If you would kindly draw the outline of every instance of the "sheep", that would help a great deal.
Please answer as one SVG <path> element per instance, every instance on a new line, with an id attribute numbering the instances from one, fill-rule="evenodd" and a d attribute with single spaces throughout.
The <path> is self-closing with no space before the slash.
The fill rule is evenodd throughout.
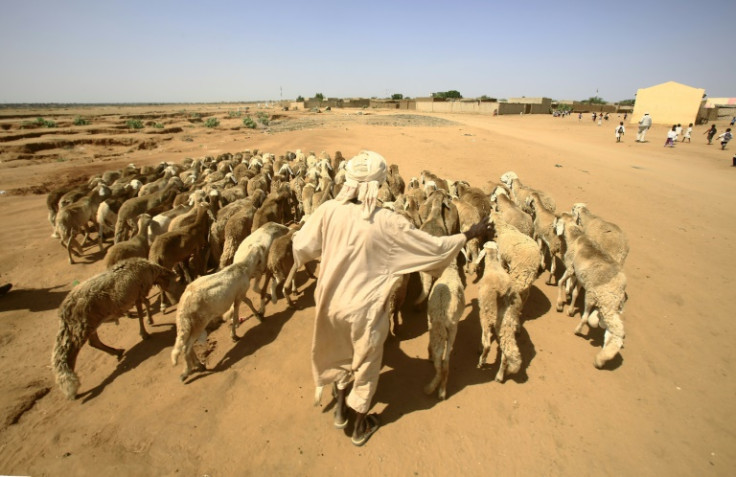
<path id="1" fill-rule="evenodd" d="M 190 256 L 204 250 L 207 244 L 207 237 L 209 230 L 209 219 L 212 214 L 207 203 L 202 202 L 197 207 L 197 215 L 195 221 L 187 226 L 167 232 L 156 238 L 151 245 L 149 252 L 149 258 L 152 262 L 170 269 L 178 265 L 188 284 L 193 280 L 186 263 Z"/>
<path id="2" fill-rule="evenodd" d="M 457 197 L 465 202 L 474 206 L 479 212 L 482 218 L 490 214 L 492 207 L 491 201 L 489 195 L 479 188 L 471 187 L 468 183 L 461 181 L 455 182 L 455 192 Z"/>
<path id="3" fill-rule="evenodd" d="M 266 196 L 262 190 L 257 190 L 254 196 L 238 200 L 219 209 L 216 215 L 216 219 L 211 226 L 209 243 L 210 241 L 211 257 L 215 263 L 219 264 L 222 255 L 225 239 L 225 230 L 229 218 L 243 208 L 252 206 L 257 208 L 261 206 Z"/>
<path id="4" fill-rule="evenodd" d="M 434 182 L 437 188 L 445 191 L 449 191 L 449 185 L 447 181 L 437 176 L 429 171 L 426 170 L 421 172 L 421 184 L 426 185 L 429 181 Z"/>
<path id="5" fill-rule="evenodd" d="M 410 276 L 410 274 L 404 274 L 392 287 L 389 293 L 388 300 L 388 314 L 391 326 L 390 332 L 393 336 L 397 336 L 397 331 L 400 324 L 399 314 L 407 295 Z"/>
<path id="6" fill-rule="evenodd" d="M 138 231 L 137 235 L 127 241 L 123 241 L 113 245 L 108 250 L 104 260 L 106 269 L 109 269 L 117 263 L 125 259 L 134 257 L 147 258 L 149 249 L 148 234 L 148 230 L 151 220 L 151 216 L 147 214 L 143 214 L 139 216 Z"/>
<path id="7" fill-rule="evenodd" d="M 529 236 L 533 236 L 533 221 L 531 216 L 509 198 L 507 191 L 501 187 L 497 187 L 491 195 L 491 201 L 496 204 L 495 210 L 498 211 L 505 221 L 515 227 L 521 232 Z"/>
<path id="8" fill-rule="evenodd" d="M 486 242 L 477 260 L 481 261 L 485 257 L 483 277 L 479 289 L 479 312 L 482 331 L 482 351 L 478 364 L 478 368 L 482 368 L 485 364 L 491 348 L 492 339 L 495 334 L 499 343 L 501 360 L 495 380 L 502 383 L 507 373 L 514 374 L 519 371 L 521 364 L 521 357 L 516 338 L 516 332 L 519 327 L 519 307 L 514 305 L 514 300 L 519 300 L 519 295 L 513 292 L 511 277 L 504 269 L 500 260 L 498 247 L 495 242 Z"/>
<path id="9" fill-rule="evenodd" d="M 143 196 L 136 197 L 128 200 L 121 206 L 115 227 L 115 243 L 124 240 L 129 226 L 129 222 L 137 219 L 140 214 L 145 213 L 152 215 L 157 214 L 168 208 L 172 203 L 177 193 L 183 190 L 183 184 L 178 177 L 172 177 L 165 188 L 158 192 Z"/>
<path id="10" fill-rule="evenodd" d="M 419 229 L 434 236 L 442 236 L 449 235 L 442 216 L 442 211 L 446 206 L 442 194 L 438 192 L 431 201 L 431 208 L 426 219 Z M 433 274 L 427 271 L 419 272 L 422 287 L 421 291 L 414 303 L 414 307 L 418 307 L 428 298 L 433 281 Z"/>
<path id="11" fill-rule="evenodd" d="M 124 350 L 110 347 L 102 343 L 97 333 L 97 329 L 102 323 L 116 320 L 133 305 L 137 307 L 141 337 L 145 339 L 149 336 L 145 329 L 141 302 L 147 301 L 147 295 L 151 287 L 156 284 L 166 289 L 170 288 L 175 279 L 174 273 L 141 258 L 133 258 L 120 262 L 115 266 L 83 282 L 71 290 L 59 307 L 59 329 L 52 354 L 52 367 L 57 383 L 65 395 L 70 399 L 75 399 L 80 380 L 74 371 L 77 357 L 82 346 L 89 340 L 91 346 L 121 359 Z"/>
<path id="12" fill-rule="evenodd" d="M 89 232 L 88 222 L 95 220 L 97 210 L 101 202 L 109 196 L 110 190 L 106 185 L 100 184 L 85 197 L 73 203 L 61 208 L 56 218 L 56 232 L 60 239 L 62 244 L 67 250 L 70 264 L 75 264 L 72 255 L 72 247 L 80 257 L 83 251 L 82 247 L 86 242 Z M 76 236 L 83 228 L 85 233 L 82 245 L 77 242 Z M 100 251 L 102 251 L 102 243 L 99 241 Z"/>
<path id="13" fill-rule="evenodd" d="M 254 217 L 258 208 L 251 203 L 243 207 L 228 219 L 225 227 L 224 238 L 224 242 L 219 262 L 219 269 L 224 268 L 230 264 L 240 243 L 252 232 Z"/>
<path id="14" fill-rule="evenodd" d="M 440 213 L 440 217 L 447 234 L 452 234 L 459 233 L 460 229 L 460 223 L 457 209 L 450 199 L 449 195 L 446 191 L 437 189 L 429 193 L 425 202 L 420 205 L 419 210 L 419 214 L 423 223 L 428 220 L 429 212 L 435 201 L 441 201 L 444 205 Z"/>
<path id="15" fill-rule="evenodd" d="M 283 293 L 290 307 L 295 306 L 288 292 L 287 294 L 285 280 L 294 264 L 293 252 L 292 247 L 294 233 L 302 226 L 300 225 L 290 227 L 289 232 L 284 235 L 274 238 L 268 253 L 265 270 L 265 276 L 263 286 L 261 293 L 261 305 L 259 311 L 262 317 L 264 315 L 265 307 L 268 302 L 273 302 L 274 304 L 278 302 L 277 287 L 283 283 Z M 296 288 L 292 275 L 292 282 L 288 284 L 291 290 Z M 270 295 L 266 293 L 271 281 Z"/>
<path id="16" fill-rule="evenodd" d="M 179 216 L 187 213 L 194 207 L 189 204 L 181 204 L 174 207 L 153 217 L 149 224 L 147 234 L 149 247 L 155 239 L 157 237 L 169 231 L 173 219 Z"/>
<path id="17" fill-rule="evenodd" d="M 578 223 L 582 228 L 588 238 L 602 251 L 609 254 L 622 268 L 629 251 L 629 247 L 627 239 L 623 231 L 616 224 L 606 221 L 590 212 L 585 203 L 575 203 L 572 208 L 572 213 Z"/>
<path id="18" fill-rule="evenodd" d="M 581 333 L 583 327 L 588 321 L 592 308 L 597 308 L 600 326 L 606 330 L 603 347 L 597 354 L 594 361 L 595 368 L 600 369 L 609 361 L 615 357 L 623 346 L 625 335 L 622 314 L 627 297 L 626 292 L 626 278 L 619 264 L 609 255 L 598 248 L 584 233 L 581 227 L 564 220 L 557 220 L 555 224 L 556 231 L 568 246 L 568 251 L 573 251 L 572 266 L 565 272 L 572 271 L 578 282 L 578 287 L 585 288 L 585 304 L 581 319 L 575 330 L 577 334 Z M 558 298 L 557 309 L 560 310 L 560 294 Z M 569 307 L 574 311 L 574 301 Z"/>
<path id="19" fill-rule="evenodd" d="M 387 181 L 392 194 L 395 197 L 397 197 L 405 192 L 405 183 L 399 172 L 399 166 L 395 164 L 391 164 L 389 167 L 386 181 Z"/>
<path id="20" fill-rule="evenodd" d="M 528 297 L 531 285 L 537 277 L 542 259 L 541 251 L 537 243 L 529 236 L 520 232 L 512 225 L 505 222 L 498 212 L 491 212 L 489 223 L 492 223 L 500 258 L 505 269 L 507 269 L 512 281 L 512 290 L 519 294 L 519 313 Z"/>
<path id="21" fill-rule="evenodd" d="M 467 231 L 471 226 L 477 223 L 481 220 L 481 215 L 478 209 L 472 205 L 458 198 L 453 198 L 452 203 L 457 207 L 460 224 L 460 231 L 463 232 Z M 468 241 L 465 246 L 465 253 L 468 258 L 468 271 L 476 271 L 476 268 L 473 263 L 479 252 L 480 237 L 475 237 Z"/>
<path id="22" fill-rule="evenodd" d="M 556 267 L 556 258 L 561 255 L 561 242 L 554 229 L 554 223 L 557 218 L 555 214 L 550 212 L 540 205 L 542 200 L 536 192 L 532 192 L 527 198 L 527 205 L 532 211 L 534 234 L 539 244 L 550 258 L 550 274 L 546 284 L 551 285 L 555 277 Z M 545 268 L 545 261 L 543 257 L 542 267 Z"/>
<path id="23" fill-rule="evenodd" d="M 542 191 L 534 189 L 523 185 L 519 179 L 516 173 L 512 171 L 508 171 L 501 176 L 500 180 L 504 184 L 511 190 L 511 197 L 517 205 L 523 209 L 526 209 L 526 199 L 530 192 L 537 192 L 540 197 L 542 206 L 550 212 L 554 213 L 556 209 L 556 205 L 554 199 Z M 529 209 L 524 211 L 530 213 Z"/>
<path id="24" fill-rule="evenodd" d="M 263 241 L 259 243 L 250 243 L 246 253 L 236 262 L 213 274 L 200 277 L 188 285 L 181 298 L 176 317 L 177 337 L 171 356 L 172 364 L 176 365 L 183 351 L 185 359 L 185 368 L 180 377 L 183 382 L 194 370 L 204 370 L 204 365 L 197 360 L 193 348 L 194 342 L 204 334 L 208 324 L 224 314 L 232 305 L 231 326 L 231 337 L 234 341 L 238 340 L 236 329 L 239 319 L 239 311 L 240 301 L 245 302 L 257 318 L 262 319 L 246 295 L 251 279 L 258 275 L 264 269 L 269 246 L 274 236 L 268 236 L 269 231 L 279 231 L 277 227 L 266 227 L 261 230 L 263 234 L 258 234 Z"/>
<path id="25" fill-rule="evenodd" d="M 259 228 L 268 222 L 278 222 L 283 223 L 286 216 L 289 205 L 290 191 L 288 184 L 282 184 L 282 188 L 277 193 L 273 193 L 266 197 L 266 198 L 256 212 L 253 218 L 252 230 L 251 233 Z"/>
<path id="26" fill-rule="evenodd" d="M 443 401 L 446 397 L 446 389 L 449 372 L 449 361 L 456 335 L 458 323 L 463 313 L 465 305 L 464 287 L 458 269 L 457 261 L 453 261 L 442 273 L 436 281 L 428 298 L 429 356 L 434 365 L 435 375 L 429 384 L 424 388 L 424 392 L 429 395 L 438 389 L 438 398 Z"/>
<path id="27" fill-rule="evenodd" d="M 136 195 L 138 190 L 142 184 L 139 180 L 134 179 L 126 184 L 113 185 L 111 188 L 111 197 L 105 200 L 98 206 L 96 214 L 96 221 L 98 225 L 98 240 L 101 247 L 106 233 L 107 232 L 114 232 L 114 228 L 117 220 L 117 215 L 122 204 L 127 200 Z"/>

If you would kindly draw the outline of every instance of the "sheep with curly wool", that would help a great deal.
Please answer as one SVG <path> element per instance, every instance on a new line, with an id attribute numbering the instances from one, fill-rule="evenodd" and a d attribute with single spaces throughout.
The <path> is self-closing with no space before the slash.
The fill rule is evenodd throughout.
<path id="1" fill-rule="evenodd" d="M 70 399 L 75 398 L 80 381 L 74 371 L 78 354 L 85 343 L 89 341 L 91 346 L 121 359 L 124 350 L 110 347 L 101 342 L 96 329 L 103 323 L 116 320 L 134 305 L 137 307 L 141 338 L 148 337 L 143 321 L 142 302 L 146 302 L 150 288 L 155 284 L 167 289 L 171 289 L 175 280 L 175 273 L 141 258 L 131 258 L 123 261 L 111 268 L 83 282 L 71 290 L 59 307 L 59 328 L 52 354 L 52 367 L 57 383 L 65 395 Z"/>
<path id="2" fill-rule="evenodd" d="M 515 301 L 520 299 L 519 294 L 513 291 L 511 278 L 502 265 L 497 244 L 493 242 L 486 242 L 479 256 L 478 261 L 485 259 L 484 271 L 479 290 L 479 312 L 482 331 L 482 350 L 478 365 L 478 369 L 484 366 L 491 348 L 493 336 L 497 337 L 499 345 L 501 360 L 495 380 L 502 383 L 507 374 L 514 374 L 519 371 L 521 364 L 521 357 L 516 338 L 516 333 L 520 326 L 520 308 Z"/>
<path id="3" fill-rule="evenodd" d="M 446 390 L 449 373 L 449 361 L 457 333 L 457 327 L 465 307 L 465 298 L 464 285 L 461 278 L 457 260 L 453 260 L 444 270 L 435 282 L 429 295 L 427 312 L 428 316 L 429 338 L 428 352 L 435 369 L 435 375 L 428 385 L 424 389 L 425 394 L 431 394 L 437 389 L 439 399 L 443 401 L 446 397 Z"/>
<path id="4" fill-rule="evenodd" d="M 583 326 L 588 322 L 592 309 L 597 308 L 600 326 L 606 330 L 603 347 L 595 357 L 594 364 L 599 369 L 616 356 L 623 346 L 625 334 L 622 313 L 627 298 L 626 291 L 626 278 L 619 265 L 611 256 L 600 250 L 578 225 L 565 220 L 558 219 L 555 224 L 556 232 L 568 246 L 568 253 L 572 253 L 570 270 L 576 278 L 578 286 L 585 289 L 585 301 L 583 313 L 575 332 L 580 334 Z M 561 308 L 560 296 L 558 296 L 557 310 Z M 570 306 L 574 314 L 574 300 Z"/>

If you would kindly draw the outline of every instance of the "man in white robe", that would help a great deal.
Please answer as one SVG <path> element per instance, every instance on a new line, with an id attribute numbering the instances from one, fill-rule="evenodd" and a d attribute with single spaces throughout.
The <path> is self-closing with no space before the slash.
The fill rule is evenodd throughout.
<path id="1" fill-rule="evenodd" d="M 297 267 L 320 257 L 320 272 L 315 291 L 316 316 L 312 352 L 313 376 L 318 389 L 336 382 L 337 394 L 335 427 L 342 429 L 347 425 L 347 405 L 357 413 L 352 442 L 362 446 L 380 425 L 377 416 L 368 414 L 382 365 L 383 346 L 389 331 L 388 300 L 390 291 L 403 274 L 434 269 L 443 269 L 454 259 L 467 240 L 485 233 L 489 226 L 486 218 L 465 233 L 444 237 L 435 237 L 416 229 L 403 217 L 389 210 L 376 207 L 378 189 L 385 179 L 387 167 L 383 157 L 372 151 L 364 151 L 349 161 L 346 168 L 346 181 L 337 197 L 316 209 L 293 239 L 293 251 Z M 346 399 L 346 389 L 352 379 L 354 385 Z"/>

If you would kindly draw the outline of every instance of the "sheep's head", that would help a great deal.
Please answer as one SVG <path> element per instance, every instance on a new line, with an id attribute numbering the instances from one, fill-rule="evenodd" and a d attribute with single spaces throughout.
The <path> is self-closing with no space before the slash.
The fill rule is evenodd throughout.
<path id="1" fill-rule="evenodd" d="M 587 209 L 587 204 L 585 203 L 575 203 L 572 207 L 572 214 L 575 219 L 576 223 L 579 223 L 580 219 L 581 211 L 582 213 L 583 209 Z"/>

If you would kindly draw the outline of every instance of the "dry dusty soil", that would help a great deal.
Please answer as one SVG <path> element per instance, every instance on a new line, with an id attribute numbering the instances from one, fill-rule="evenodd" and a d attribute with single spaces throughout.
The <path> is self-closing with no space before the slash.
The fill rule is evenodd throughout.
<path id="1" fill-rule="evenodd" d="M 604 475 L 671 476 L 732 475 L 736 466 L 734 350 L 734 286 L 736 213 L 736 168 L 730 166 L 736 143 L 725 150 L 706 144 L 703 125 L 695 129 L 692 142 L 664 149 L 666 126 L 654 126 L 646 143 L 635 143 L 635 125 L 630 125 L 622 143 L 614 142 L 615 116 L 601 127 L 585 117 L 426 115 L 388 111 L 335 110 L 319 113 L 264 110 L 272 118 L 269 127 L 243 128 L 240 105 L 163 106 L 0 111 L 0 280 L 15 286 L 0 302 L 0 474 L 47 475 Z M 57 326 L 57 308 L 72 286 L 103 270 L 102 253 L 90 246 L 80 264 L 68 265 L 66 252 L 51 235 L 44 195 L 52 188 L 131 163 L 142 165 L 254 149 L 278 154 L 298 149 L 351 156 L 363 149 L 374 149 L 399 166 L 405 181 L 425 170 L 483 187 L 513 169 L 525 183 L 553 195 L 559 212 L 585 201 L 594 213 L 618 224 L 627 234 L 631 250 L 625 266 L 629 299 L 625 309 L 626 341 L 620 357 L 603 370 L 594 369 L 593 358 L 603 339 L 600 329 L 582 337 L 572 334 L 578 319 L 555 311 L 556 288 L 545 284 L 546 273 L 533 286 L 519 337 L 523 361 L 522 371 L 501 385 L 493 380 L 499 364 L 495 345 L 486 369 L 476 369 L 480 336 L 476 284 L 469 283 L 466 308 L 452 355 L 447 401 L 422 393 L 434 370 L 427 360 L 427 316 L 406 304 L 398 336 L 388 340 L 374 408 L 384 423 L 364 448 L 353 447 L 346 432 L 333 428 L 331 399 L 326 395 L 321 407 L 314 407 L 310 365 L 314 281 L 300 273 L 298 310 L 287 309 L 284 300 L 268 307 L 266 320 L 246 319 L 238 331 L 242 339 L 234 344 L 223 326 L 209 336 L 208 370 L 183 384 L 169 358 L 175 335 L 175 312 L 156 315 L 151 338 L 142 342 L 133 318 L 100 327 L 102 341 L 127 350 L 121 361 L 85 345 L 75 366 L 82 382 L 78 399 L 69 402 L 55 386 L 49 364 Z M 38 127 L 37 117 L 57 122 L 55 128 Z M 145 127 L 132 131 L 126 123 L 139 118 Z M 219 118 L 219 127 L 206 128 L 203 120 Z M 73 125 L 76 115 L 90 120 L 88 125 Z"/>

